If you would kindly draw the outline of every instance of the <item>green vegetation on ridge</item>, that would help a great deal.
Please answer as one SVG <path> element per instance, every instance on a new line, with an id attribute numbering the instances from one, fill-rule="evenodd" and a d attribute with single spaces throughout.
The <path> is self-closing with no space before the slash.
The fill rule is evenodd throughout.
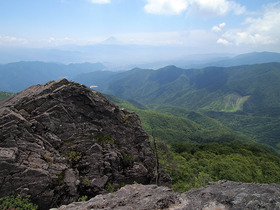
<path id="1" fill-rule="evenodd" d="M 5 100 L 14 94 L 0 91 L 0 102 Z"/>
<path id="2" fill-rule="evenodd" d="M 234 132 L 216 120 L 201 114 L 178 107 L 168 106 L 157 106 L 152 108 L 155 110 L 149 109 L 139 109 L 130 103 L 111 95 L 107 95 L 108 98 L 116 103 L 121 107 L 127 109 L 127 110 L 136 112 L 139 116 L 141 120 L 143 127 L 149 135 L 153 134 L 159 139 L 170 144 L 178 142 L 188 142 L 199 143 L 213 142 L 236 141 L 250 143 L 254 142 L 248 137 L 240 133 Z"/>
<path id="3" fill-rule="evenodd" d="M 184 108 L 167 105 L 159 105 L 149 106 L 152 110 L 145 106 L 146 109 L 138 109 L 130 103 L 113 96 L 106 96 L 114 101 L 120 106 L 135 112 L 139 115 L 144 129 L 150 134 L 154 135 L 157 141 L 160 163 L 160 168 L 164 169 L 171 177 L 173 183 L 172 187 L 175 191 L 184 192 L 193 188 L 198 188 L 203 186 L 212 181 L 216 181 L 225 179 L 239 182 L 280 183 L 280 157 L 271 147 L 263 145 L 257 143 L 247 136 L 233 131 L 220 122 L 203 114 L 188 110 Z M 229 115 L 235 115 L 232 113 L 223 113 Z M 144 105 L 138 104 L 139 108 Z M 233 121 L 229 118 L 228 122 Z"/>
<path id="4" fill-rule="evenodd" d="M 253 113 L 258 110 L 270 107 L 279 107 L 280 101 L 280 63 L 267 63 L 261 64 L 239 66 L 223 68 L 221 67 L 210 67 L 202 69 L 181 69 L 174 66 L 168 66 L 158 70 L 145 70 L 137 69 L 121 73 L 103 84 L 98 89 L 102 92 L 112 94 L 123 99 L 128 100 L 133 99 L 143 104 L 152 105 L 170 105 L 182 107 L 195 111 L 227 111 L 231 112 L 238 111 L 244 111 L 249 113 Z"/>
<path id="5" fill-rule="evenodd" d="M 132 71 L 123 72 L 121 76 L 117 76 L 101 87 L 101 91 L 110 93 L 122 98 L 128 100 L 143 104 L 154 111 L 174 115 L 169 118 L 176 117 L 182 117 L 198 124 L 207 130 L 214 130 L 220 132 L 227 130 L 235 131 L 242 136 L 270 146 L 280 151 L 280 141 L 279 137 L 280 123 L 280 63 L 266 63 L 260 64 L 229 67 L 225 68 L 219 67 L 209 67 L 202 69 L 181 69 L 174 66 L 168 66 L 158 70 L 146 70 L 136 69 Z M 182 139 L 188 139 L 183 134 Z M 166 132 L 162 128 L 159 132 Z M 218 130 L 213 129 L 214 124 Z M 151 128 L 146 128 L 149 133 Z M 183 126 L 177 126 L 181 130 Z M 181 132 L 175 129 L 174 132 Z M 140 111 L 136 111 L 140 116 Z M 145 126 L 145 119 L 143 123 Z"/>
<path id="6" fill-rule="evenodd" d="M 279 151 L 280 149 L 280 121 L 278 113 L 279 109 L 276 109 L 273 117 L 273 109 L 271 109 L 270 114 L 266 115 L 263 112 L 262 115 L 248 115 L 240 113 L 232 113 L 214 112 L 210 112 L 204 113 L 213 119 L 217 119 L 224 125 L 230 128 L 235 131 L 241 132 L 250 137 L 258 142 L 269 145 Z"/>
<path id="7" fill-rule="evenodd" d="M 165 144 L 161 142 L 158 142 L 160 161 L 160 166 L 172 177 L 173 183 L 173 189 L 180 192 L 184 192 L 190 189 L 205 186 L 209 181 L 228 180 L 242 182 L 272 183 L 276 183 L 280 184 L 280 158 L 254 145 L 241 144 L 236 142 L 228 143 L 219 143 L 195 144 L 181 143 L 172 145 L 172 150 Z"/>

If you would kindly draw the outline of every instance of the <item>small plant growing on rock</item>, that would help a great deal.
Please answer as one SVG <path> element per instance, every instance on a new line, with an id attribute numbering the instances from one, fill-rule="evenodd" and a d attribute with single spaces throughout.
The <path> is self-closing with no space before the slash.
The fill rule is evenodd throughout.
<path id="1" fill-rule="evenodd" d="M 63 170 L 62 172 L 58 172 L 57 174 L 57 178 L 53 179 L 51 184 L 50 187 L 52 189 L 53 189 L 57 186 L 59 186 L 63 184 L 64 182 L 65 173 Z"/>
<path id="2" fill-rule="evenodd" d="M 80 160 L 82 156 L 80 152 L 73 151 L 70 151 L 66 152 L 64 156 L 68 162 L 68 166 L 72 168 L 73 167 L 75 167 Z"/>
<path id="3" fill-rule="evenodd" d="M 40 167 L 35 164 L 29 164 L 29 167 L 35 169 L 36 169 Z"/>
<path id="4" fill-rule="evenodd" d="M 0 198 L 0 209 L 7 210 L 37 210 L 38 208 L 38 206 L 30 201 L 30 196 L 28 196 L 24 197 L 11 195 L 12 196 L 7 196 Z"/>
<path id="5" fill-rule="evenodd" d="M 47 152 L 44 154 L 44 159 L 50 164 L 48 165 L 52 165 L 54 160 L 51 156 L 51 153 Z"/>
<path id="6" fill-rule="evenodd" d="M 133 155 L 128 152 L 124 150 L 122 150 L 121 153 L 123 157 L 122 162 L 123 162 L 123 166 L 126 167 L 131 167 L 133 164 L 135 160 Z"/>
<path id="7" fill-rule="evenodd" d="M 87 197 L 89 196 L 85 195 L 83 196 L 82 196 L 78 198 L 78 202 L 83 202 L 87 200 L 89 198 Z"/>
<path id="8" fill-rule="evenodd" d="M 114 143 L 114 138 L 110 136 L 102 134 L 103 133 L 101 133 L 97 135 L 96 139 L 97 143 L 101 145 L 102 146 L 106 146 L 104 145 L 109 144 L 113 145 Z"/>
<path id="9" fill-rule="evenodd" d="M 82 182 L 82 184 L 88 186 L 89 184 L 89 179 L 88 178 L 84 178 Z"/>
<path id="10" fill-rule="evenodd" d="M 129 114 L 125 114 L 124 117 L 124 121 L 125 123 L 129 123 L 129 122 L 131 115 Z"/>
<path id="11" fill-rule="evenodd" d="M 114 192 L 114 188 L 112 184 L 109 182 L 108 182 L 105 187 L 105 190 L 110 193 L 113 193 Z"/>

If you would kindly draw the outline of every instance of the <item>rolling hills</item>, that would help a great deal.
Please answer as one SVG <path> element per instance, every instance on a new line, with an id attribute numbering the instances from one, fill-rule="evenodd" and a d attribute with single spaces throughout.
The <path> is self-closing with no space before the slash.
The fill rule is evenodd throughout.
<path id="1" fill-rule="evenodd" d="M 185 107 L 192 110 L 201 111 L 218 111 L 231 112 L 242 111 L 248 113 L 255 113 L 260 110 L 264 111 L 268 109 L 279 107 L 280 101 L 280 90 L 279 86 L 280 82 L 280 63 L 268 63 L 264 64 L 260 64 L 230 67 L 210 67 L 202 69 L 183 69 L 172 66 L 168 66 L 158 70 L 148 70 L 136 69 L 118 74 L 104 81 L 99 86 L 96 90 L 117 96 L 126 100 L 132 99 L 141 103 L 151 105 L 162 104 Z"/>
<path id="2" fill-rule="evenodd" d="M 197 114 L 190 115 L 190 109 L 194 113 L 199 112 L 201 116 L 207 116 L 218 121 L 226 127 L 238 132 L 242 133 L 259 142 L 267 144 L 279 150 L 280 110 L 280 63 L 267 63 L 260 64 L 240 66 L 224 68 L 225 67 L 210 67 L 202 69 L 183 69 L 172 66 L 165 67 L 156 71 L 150 70 L 134 69 L 130 71 L 118 74 L 101 84 L 98 89 L 103 92 L 115 95 L 126 100 L 135 101 L 149 108 L 181 117 L 185 115 L 189 119 Z M 211 126 L 205 118 L 198 123 L 205 122 L 204 126 Z"/>

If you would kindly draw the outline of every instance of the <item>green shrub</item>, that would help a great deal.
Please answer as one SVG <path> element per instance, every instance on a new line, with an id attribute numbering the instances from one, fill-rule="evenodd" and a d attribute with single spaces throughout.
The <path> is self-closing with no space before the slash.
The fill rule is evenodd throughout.
<path id="1" fill-rule="evenodd" d="M 131 119 L 131 114 L 129 113 L 130 114 L 126 114 L 124 117 L 124 121 L 125 123 L 129 123 L 130 117 Z"/>
<path id="2" fill-rule="evenodd" d="M 108 135 L 105 135 L 101 133 L 97 135 L 96 139 L 97 143 L 101 145 L 102 146 L 107 145 L 105 144 L 109 144 L 113 145 L 114 143 L 114 138 Z"/>
<path id="3" fill-rule="evenodd" d="M 88 186 L 89 184 L 89 179 L 88 178 L 84 178 L 82 182 L 82 184 Z"/>
<path id="4" fill-rule="evenodd" d="M 66 152 L 64 156 L 68 162 L 68 166 L 72 168 L 73 166 L 74 168 L 82 157 L 82 156 L 80 152 L 73 151 L 69 151 L 67 152 Z"/>
<path id="5" fill-rule="evenodd" d="M 12 196 L 7 196 L 0 198 L 0 209 L 5 210 L 34 210 L 38 209 L 38 206 L 35 204 L 31 203 L 30 198 L 30 196 L 28 196 L 24 197 L 11 195 Z"/>
<path id="6" fill-rule="evenodd" d="M 65 171 L 61 171 L 63 172 L 58 172 L 57 174 L 57 178 L 53 179 L 52 180 L 52 184 L 51 182 L 50 188 L 53 189 L 57 186 L 59 186 L 63 184 L 64 183 Z"/>
<path id="7" fill-rule="evenodd" d="M 54 161 L 54 159 L 55 158 L 51 157 L 51 153 L 50 152 L 46 152 L 44 155 L 44 159 L 50 164 L 48 165 L 52 165 Z"/>
<path id="8" fill-rule="evenodd" d="M 114 188 L 112 184 L 110 182 L 106 184 L 105 189 L 107 192 L 112 193 L 114 192 Z"/>
<path id="9" fill-rule="evenodd" d="M 87 200 L 89 198 L 87 197 L 89 196 L 85 195 L 83 196 L 82 196 L 78 198 L 78 202 L 82 202 Z"/>
<path id="10" fill-rule="evenodd" d="M 133 155 L 128 152 L 124 150 L 122 150 L 121 153 L 123 157 L 123 161 L 122 159 L 123 165 L 124 167 L 128 167 L 132 166 L 135 160 Z"/>

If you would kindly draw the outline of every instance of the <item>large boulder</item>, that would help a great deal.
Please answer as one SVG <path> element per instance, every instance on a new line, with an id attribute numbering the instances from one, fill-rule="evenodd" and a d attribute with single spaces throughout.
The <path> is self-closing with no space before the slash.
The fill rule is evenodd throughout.
<path id="1" fill-rule="evenodd" d="M 62 79 L 56 82 L 52 81 L 43 85 L 33 86 L 15 95 L 0 104 L 0 197 L 13 194 L 26 195 L 31 195 L 32 201 L 39 205 L 39 209 L 46 209 L 75 201 L 82 196 L 94 197 L 99 194 L 113 191 L 127 184 L 137 183 L 148 184 L 154 179 L 154 173 L 155 159 L 147 133 L 142 129 L 139 117 L 135 113 L 131 113 L 121 109 L 98 92 L 93 91 L 82 85 Z"/>
<path id="2" fill-rule="evenodd" d="M 182 194 L 176 193 L 166 187 L 159 187 L 155 185 L 128 185 L 120 189 L 118 192 L 105 195 L 99 195 L 86 202 L 78 202 L 65 206 L 61 206 L 58 210 L 86 210 L 103 209 L 107 210 L 111 209 L 120 210 L 135 209 L 133 210 L 156 209 L 191 210 L 246 210 L 244 209 L 250 210 L 265 209 L 269 210 L 274 209 L 280 209 L 280 185 L 272 184 L 240 183 L 229 181 L 220 181 L 216 183 L 210 183 L 205 187 L 198 189 L 194 189 Z"/>

